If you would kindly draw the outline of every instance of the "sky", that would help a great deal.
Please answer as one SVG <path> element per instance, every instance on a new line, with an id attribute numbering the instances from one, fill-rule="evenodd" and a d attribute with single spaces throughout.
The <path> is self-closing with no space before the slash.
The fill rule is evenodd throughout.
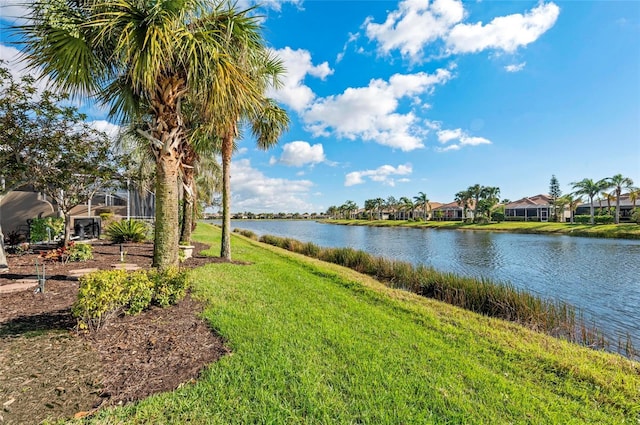
<path id="1" fill-rule="evenodd" d="M 290 113 L 291 126 L 274 149 L 261 152 L 247 131 L 233 157 L 231 173 L 232 211 L 318 213 L 352 200 L 361 208 L 367 198 L 413 197 L 424 191 L 431 201 L 446 203 L 453 201 L 455 193 L 475 184 L 500 187 L 501 198 L 513 200 L 548 192 L 551 176 L 556 175 L 563 193 L 572 192 L 571 183 L 587 178 L 597 180 L 619 174 L 630 178 L 640 187 L 640 1 L 506 1 L 406 0 L 402 1 L 268 0 L 257 9 L 267 44 L 282 60 L 287 71 L 279 89 L 268 94 Z M 6 26 L 25 14 L 18 1 L 0 0 L 0 55 L 18 75 L 24 67 L 14 61 L 16 51 Z M 98 128 L 113 131 L 118 125 L 107 117 L 105 107 L 83 103 L 82 108 Z M 248 0 L 243 0 L 238 6 L 249 6 Z"/>

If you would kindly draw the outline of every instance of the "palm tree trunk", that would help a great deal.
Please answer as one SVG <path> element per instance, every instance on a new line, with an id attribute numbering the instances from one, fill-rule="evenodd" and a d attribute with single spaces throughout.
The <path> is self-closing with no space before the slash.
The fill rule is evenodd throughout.
<path id="1" fill-rule="evenodd" d="M 231 194 L 230 181 L 230 169 L 233 146 L 233 137 L 234 131 L 230 130 L 223 138 L 222 145 L 222 168 L 223 178 L 222 201 L 223 216 L 222 223 L 221 257 L 227 260 L 231 260 L 230 227 L 231 229 L 230 216 L 230 210 L 231 206 L 230 201 Z"/>
<path id="2" fill-rule="evenodd" d="M 617 190 L 616 191 L 616 203 L 615 220 L 615 224 L 619 224 L 620 212 L 620 197 L 621 191 Z"/>
<path id="3" fill-rule="evenodd" d="M 193 176 L 189 175 L 185 175 L 185 186 L 190 189 L 184 191 L 183 208 L 183 220 L 179 239 L 181 243 L 190 244 L 193 226 L 194 208 L 194 200 L 193 193 L 194 187 L 193 180 Z"/>
<path id="4" fill-rule="evenodd" d="M 594 223 L 594 216 L 595 214 L 593 202 L 593 197 L 591 197 L 590 200 L 590 224 L 593 225 Z"/>
<path id="5" fill-rule="evenodd" d="M 156 158 L 155 229 L 153 266 L 162 269 L 178 266 L 179 238 L 179 201 L 178 182 L 181 151 L 184 141 L 184 125 L 180 111 L 180 100 L 185 92 L 185 80 L 175 74 L 164 78 L 159 82 L 151 102 L 151 107 L 154 117 L 152 132 L 154 141 L 159 143 L 154 150 Z"/>
<path id="6" fill-rule="evenodd" d="M 1 225 L 0 226 L 0 273 L 7 272 L 9 271 L 9 269 L 5 253 L 4 244 L 4 234 L 3 236 Z"/>
<path id="7" fill-rule="evenodd" d="M 178 266 L 179 226 L 178 201 L 179 197 L 178 191 L 179 163 L 178 158 L 173 155 L 166 154 L 159 156 L 156 171 L 156 200 L 155 223 L 155 237 L 153 261 L 153 266 L 162 269 Z"/>

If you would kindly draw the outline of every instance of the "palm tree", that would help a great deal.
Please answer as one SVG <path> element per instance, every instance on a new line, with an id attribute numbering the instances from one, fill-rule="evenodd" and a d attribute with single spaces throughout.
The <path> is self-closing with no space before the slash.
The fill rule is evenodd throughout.
<path id="1" fill-rule="evenodd" d="M 500 187 L 489 187 L 491 186 L 486 187 L 482 186 L 480 195 L 481 199 L 485 202 L 487 215 L 487 218 L 490 222 L 491 218 L 491 212 L 493 208 L 499 201 Z"/>
<path id="2" fill-rule="evenodd" d="M 376 207 L 375 200 L 373 199 L 366 199 L 364 203 L 364 209 L 367 214 L 369 220 L 373 220 L 373 209 L 374 211 Z"/>
<path id="3" fill-rule="evenodd" d="M 620 197 L 623 189 L 633 190 L 633 180 L 627 177 L 623 177 L 622 174 L 617 174 L 609 178 L 605 179 L 606 183 L 605 189 L 613 189 L 613 194 L 615 194 L 616 203 L 615 222 L 617 224 L 619 224 L 620 212 Z"/>
<path id="4" fill-rule="evenodd" d="M 237 111 L 227 111 L 228 129 L 222 133 L 222 164 L 223 182 L 222 197 L 223 217 L 222 228 L 221 257 L 230 260 L 231 256 L 230 235 L 231 199 L 230 176 L 231 160 L 232 154 L 235 149 L 235 138 L 238 133 L 237 128 L 238 120 L 246 120 L 251 127 L 253 133 L 256 138 L 257 147 L 262 150 L 269 149 L 277 144 L 279 137 L 289 126 L 289 119 L 285 110 L 276 105 L 273 100 L 263 97 L 255 103 L 250 99 L 242 105 L 236 105 Z M 270 58 L 267 50 L 263 48 L 259 58 L 251 58 L 257 62 L 252 65 L 257 69 L 252 72 L 256 80 L 262 80 L 261 89 L 264 94 L 269 84 L 277 85 L 277 80 L 283 69 L 280 62 Z"/>
<path id="5" fill-rule="evenodd" d="M 462 219 L 465 220 L 466 218 L 466 213 L 469 207 L 469 204 L 473 196 L 469 190 L 463 190 L 465 191 L 460 191 L 455 194 L 454 197 L 455 202 L 463 209 L 463 215 Z"/>
<path id="6" fill-rule="evenodd" d="M 415 202 L 422 205 L 423 207 L 424 219 L 427 220 L 428 218 L 428 212 L 429 200 L 427 196 L 424 192 L 419 192 L 419 194 L 413 198 Z"/>
<path id="7" fill-rule="evenodd" d="M 375 206 L 378 212 L 378 220 L 381 220 L 382 218 L 382 210 L 385 204 L 385 200 L 382 198 L 379 197 L 374 199 Z"/>
<path id="8" fill-rule="evenodd" d="M 604 185 L 602 180 L 595 182 L 592 179 L 586 178 L 578 182 L 573 182 L 571 183 L 574 190 L 573 195 L 584 195 L 588 197 L 590 202 L 590 224 L 594 225 L 594 208 L 593 199 L 602 189 Z"/>
<path id="9" fill-rule="evenodd" d="M 575 212 L 577 208 L 583 201 L 582 197 L 577 197 L 573 194 L 566 194 L 559 198 L 558 199 L 558 204 L 565 205 L 569 207 L 570 215 L 570 223 L 573 224 L 574 222 L 574 218 Z"/>
<path id="10" fill-rule="evenodd" d="M 214 111 L 244 101 L 246 92 L 259 91 L 254 81 L 234 55 L 229 53 L 237 49 L 234 43 L 239 38 L 261 45 L 261 38 L 256 18 L 249 17 L 246 11 L 239 12 L 199 0 L 180 0 L 157 2 L 133 0 L 57 2 L 42 0 L 31 4 L 31 22 L 16 28 L 22 37 L 30 67 L 41 70 L 43 76 L 48 76 L 57 88 L 80 97 L 94 97 L 111 106 L 110 115 L 124 122 L 142 121 L 146 128 L 138 130 L 149 142 L 156 160 L 156 221 L 153 265 L 162 268 L 178 265 L 178 191 L 177 184 L 181 159 L 186 141 L 186 129 L 181 111 L 184 102 L 192 101 L 205 111 Z M 249 87 L 255 90 L 239 90 Z"/>
<path id="11" fill-rule="evenodd" d="M 395 213 L 398 206 L 398 202 L 395 197 L 391 196 L 390 196 L 386 199 L 385 203 L 385 207 L 393 213 L 394 219 L 394 220 L 398 220 Z"/>
<path id="12" fill-rule="evenodd" d="M 399 208 L 402 212 L 403 221 L 407 219 L 407 211 L 412 209 L 413 207 L 413 202 L 407 197 L 401 197 L 398 202 L 399 202 Z"/>

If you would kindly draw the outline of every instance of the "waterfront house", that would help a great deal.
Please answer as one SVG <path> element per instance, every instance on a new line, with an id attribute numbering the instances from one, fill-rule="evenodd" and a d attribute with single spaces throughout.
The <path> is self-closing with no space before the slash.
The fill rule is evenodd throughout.
<path id="1" fill-rule="evenodd" d="M 523 198 L 505 205 L 505 220 L 510 221 L 536 221 L 547 222 L 553 214 L 553 208 L 552 201 L 549 195 L 540 194 L 533 196 Z"/>
<path id="2" fill-rule="evenodd" d="M 465 217 L 465 212 L 462 206 L 460 206 L 456 201 L 450 203 L 439 205 L 441 206 L 436 207 L 431 210 L 431 216 L 433 220 L 446 221 L 462 221 Z M 466 215 L 468 217 L 468 211 Z"/>

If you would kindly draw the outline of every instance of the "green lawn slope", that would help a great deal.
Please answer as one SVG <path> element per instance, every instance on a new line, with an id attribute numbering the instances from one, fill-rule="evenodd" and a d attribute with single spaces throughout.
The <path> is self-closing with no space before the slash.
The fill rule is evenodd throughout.
<path id="1" fill-rule="evenodd" d="M 631 223 L 598 225 L 543 222 L 508 222 L 481 224 L 466 223 L 461 221 L 419 221 L 397 220 L 373 220 L 355 219 L 351 220 L 341 219 L 327 219 L 320 222 L 331 224 L 350 225 L 360 225 L 378 227 L 405 227 L 464 230 L 494 231 L 518 233 L 543 234 L 558 234 L 576 236 L 611 238 L 640 239 L 640 224 Z"/>
<path id="2" fill-rule="evenodd" d="M 102 411 L 92 420 L 96 423 L 289 424 L 493 424 L 516 423 L 545 424 L 637 424 L 640 420 L 640 364 L 615 355 L 589 350 L 498 320 L 485 317 L 402 291 L 389 289 L 371 279 L 347 269 L 297 255 L 234 235 L 232 241 L 234 259 L 250 264 L 211 264 L 193 271 L 196 296 L 208 305 L 203 316 L 227 341 L 233 353 L 206 369 L 199 380 L 175 391 L 161 394 L 130 406 Z M 194 238 L 213 245 L 212 253 L 219 251 L 219 229 L 200 224 Z"/>

